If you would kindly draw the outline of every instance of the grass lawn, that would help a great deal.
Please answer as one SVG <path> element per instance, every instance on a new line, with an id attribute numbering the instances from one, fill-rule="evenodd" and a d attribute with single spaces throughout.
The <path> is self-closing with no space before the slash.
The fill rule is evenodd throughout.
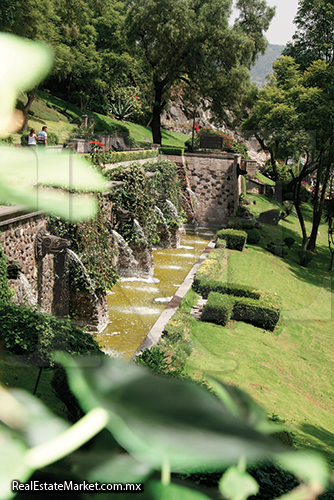
<path id="1" fill-rule="evenodd" d="M 113 124 L 128 129 L 130 135 L 136 142 L 145 143 L 149 145 L 153 142 L 151 128 L 140 125 L 130 122 L 124 122 L 115 120 L 107 116 L 92 112 L 88 110 L 82 111 L 76 106 L 69 104 L 66 114 L 71 118 L 72 123 L 61 113 L 56 110 L 64 110 L 67 102 L 43 91 L 38 91 L 38 95 L 31 108 L 32 115 L 29 115 L 28 128 L 35 128 L 36 132 L 40 131 L 43 125 L 47 126 L 49 131 L 57 134 L 60 143 L 64 142 L 69 140 L 70 136 L 81 122 L 81 118 L 83 114 L 92 114 L 95 118 L 95 122 L 101 121 L 108 126 Z M 183 134 L 165 130 L 161 130 L 162 136 L 162 144 L 179 147 L 183 147 L 185 142 L 190 136 Z M 20 108 L 26 103 L 26 97 L 20 96 L 18 100 Z M 14 142 L 20 144 L 21 134 L 13 134 Z"/>
<path id="2" fill-rule="evenodd" d="M 296 251 L 301 242 L 298 220 L 291 214 L 286 221 L 280 221 L 278 226 L 265 226 L 261 232 L 262 236 L 259 245 L 249 245 L 244 252 L 228 251 L 228 262 L 220 280 L 254 286 L 266 292 L 276 293 L 282 298 L 283 308 L 280 323 L 276 332 L 272 333 L 241 322 L 231 322 L 226 328 L 192 319 L 191 324 L 191 336 L 195 349 L 185 365 L 186 370 L 192 377 L 200 378 L 207 373 L 228 383 L 235 384 L 247 392 L 266 409 L 269 416 L 276 415 L 287 423 L 295 434 L 295 445 L 299 448 L 315 449 L 323 452 L 334 468 L 334 399 L 333 290 L 332 273 L 327 271 L 330 259 L 325 225 L 321 226 L 318 241 L 318 252 L 306 269 L 299 266 Z M 269 238 L 292 236 L 297 240 L 287 258 L 282 259 L 267 252 L 264 248 Z M 263 210 L 273 208 L 264 197 L 254 195 L 258 205 L 249 207 L 256 215 Z M 308 231 L 310 231 L 311 210 L 306 204 L 303 208 L 306 218 Z"/>

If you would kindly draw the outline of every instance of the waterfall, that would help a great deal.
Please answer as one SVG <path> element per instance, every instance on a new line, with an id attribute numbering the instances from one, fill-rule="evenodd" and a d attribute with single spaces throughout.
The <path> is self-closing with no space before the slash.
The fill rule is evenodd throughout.
<path id="1" fill-rule="evenodd" d="M 196 222 L 196 214 L 194 208 L 188 200 L 186 196 L 182 193 L 182 198 L 184 199 L 191 214 L 191 222 L 194 223 Z"/>
<path id="2" fill-rule="evenodd" d="M 195 208 L 195 210 L 200 207 L 200 203 L 197 197 L 193 191 L 188 187 L 187 186 L 186 191 L 188 191 L 192 200 L 193 204 Z"/>
<path id="3" fill-rule="evenodd" d="M 134 230 L 139 236 L 139 237 L 146 246 L 148 246 L 148 243 L 145 236 L 143 231 L 141 227 L 136 219 L 133 219 Z"/>
<path id="4" fill-rule="evenodd" d="M 20 287 L 18 291 L 18 293 L 20 300 L 20 304 L 21 302 L 25 303 L 25 305 L 29 307 L 33 307 L 37 305 L 37 300 L 33 292 L 33 290 L 28 280 L 24 274 L 20 272 L 19 271 L 18 278 L 19 282 L 20 280 Z"/>
<path id="5" fill-rule="evenodd" d="M 165 218 L 162 211 L 161 211 L 159 207 L 155 206 L 154 208 L 163 224 L 166 233 L 167 239 L 166 237 L 166 242 L 167 246 L 171 246 L 171 235 Z"/>
<path id="6" fill-rule="evenodd" d="M 84 279 L 85 282 L 88 286 L 89 290 L 97 302 L 98 298 L 95 293 L 95 286 L 93 282 L 89 276 L 85 267 L 78 255 L 76 254 L 71 250 L 67 248 L 66 251 L 66 255 L 68 262 L 69 262 L 76 266 L 80 271 L 80 273 Z"/>
<path id="7" fill-rule="evenodd" d="M 138 261 L 134 257 L 133 253 L 131 249 L 122 236 L 114 230 L 111 231 L 113 235 L 117 241 L 120 254 L 119 266 L 120 268 L 120 274 L 128 276 L 130 274 L 131 276 L 137 272 Z"/>

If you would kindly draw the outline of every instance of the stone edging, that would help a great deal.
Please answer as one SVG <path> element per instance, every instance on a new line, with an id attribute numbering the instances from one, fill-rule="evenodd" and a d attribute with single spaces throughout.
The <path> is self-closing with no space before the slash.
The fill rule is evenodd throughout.
<path id="1" fill-rule="evenodd" d="M 184 280 L 171 300 L 161 314 L 137 350 L 132 359 L 132 360 L 146 348 L 150 348 L 154 345 L 157 344 L 165 327 L 171 318 L 176 312 L 183 298 L 191 287 L 196 271 L 202 263 L 208 256 L 211 251 L 215 246 L 215 241 L 212 240 L 205 249 Z"/>

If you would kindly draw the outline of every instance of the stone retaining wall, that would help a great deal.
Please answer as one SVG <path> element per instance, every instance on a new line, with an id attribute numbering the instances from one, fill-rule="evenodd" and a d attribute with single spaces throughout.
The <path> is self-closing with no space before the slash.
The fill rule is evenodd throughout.
<path id="1" fill-rule="evenodd" d="M 238 205 L 239 196 L 241 192 L 241 181 L 237 174 L 237 165 L 241 163 L 241 156 L 237 154 L 221 153 L 185 153 L 184 157 L 176 156 L 168 156 L 166 158 L 177 163 L 186 165 L 187 175 L 189 182 L 196 214 L 196 222 L 202 225 L 219 227 L 226 223 L 229 218 L 235 216 Z"/>

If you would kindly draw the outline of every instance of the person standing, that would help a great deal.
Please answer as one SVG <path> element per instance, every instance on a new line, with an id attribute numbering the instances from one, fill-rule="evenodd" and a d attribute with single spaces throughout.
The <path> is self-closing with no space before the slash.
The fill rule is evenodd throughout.
<path id="1" fill-rule="evenodd" d="M 36 130 L 32 128 L 29 135 L 28 136 L 28 146 L 36 146 L 37 137 L 36 134 Z"/>
<path id="2" fill-rule="evenodd" d="M 37 145 L 46 147 L 47 145 L 47 128 L 48 127 L 44 126 L 42 127 L 42 131 L 39 132 L 37 136 Z"/>

